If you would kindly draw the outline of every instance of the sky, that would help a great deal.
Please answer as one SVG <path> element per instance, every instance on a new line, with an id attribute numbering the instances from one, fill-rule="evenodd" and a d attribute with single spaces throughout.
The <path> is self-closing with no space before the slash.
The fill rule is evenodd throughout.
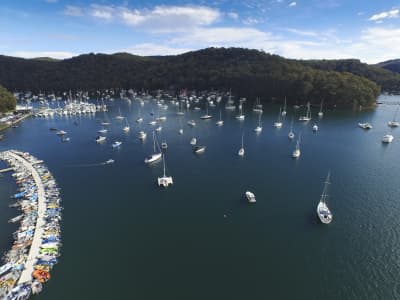
<path id="1" fill-rule="evenodd" d="M 105 53 L 126 52 L 139 55 L 172 55 L 210 47 L 241 47 L 261 50 L 289 58 L 306 59 L 325 59 L 356 58 L 368 63 L 377 63 L 386 60 L 400 58 L 400 1 L 382 0 L 235 0 L 190 1 L 174 0 L 123 0 L 117 1 L 103 0 L 0 0 L 0 54 L 27 58 L 40 57 L 67 58 L 86 53 Z"/>

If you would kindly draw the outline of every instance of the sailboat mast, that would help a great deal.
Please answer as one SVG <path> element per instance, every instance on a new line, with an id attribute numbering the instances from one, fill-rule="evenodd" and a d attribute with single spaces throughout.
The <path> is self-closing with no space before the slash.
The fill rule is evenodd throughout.
<path id="1" fill-rule="evenodd" d="M 163 166 L 164 174 L 164 178 L 166 175 L 165 166 L 165 162 L 164 155 L 162 156 L 163 158 Z"/>
<path id="2" fill-rule="evenodd" d="M 155 138 L 155 133 L 153 130 L 153 145 L 154 153 L 156 153 Z"/>

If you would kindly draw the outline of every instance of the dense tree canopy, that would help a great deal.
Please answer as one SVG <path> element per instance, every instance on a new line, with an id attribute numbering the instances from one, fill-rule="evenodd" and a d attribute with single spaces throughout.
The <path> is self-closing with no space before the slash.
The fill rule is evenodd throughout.
<path id="1" fill-rule="evenodd" d="M 2 113 L 10 111 L 15 109 L 16 105 L 16 98 L 11 93 L 7 91 L 4 87 L 0 86 L 0 112 Z"/>
<path id="2" fill-rule="evenodd" d="M 286 96 L 288 103 L 303 103 L 307 100 L 318 104 L 323 98 L 326 105 L 336 105 L 344 107 L 373 106 L 380 91 L 379 85 L 383 82 L 381 71 L 392 73 L 376 67 L 359 72 L 357 62 L 345 68 L 338 68 L 338 60 L 332 66 L 329 61 L 319 62 L 313 61 L 309 62 L 289 60 L 276 55 L 271 55 L 261 51 L 237 48 L 210 48 L 175 56 L 143 57 L 122 53 L 110 55 L 100 54 L 88 54 L 64 60 L 34 59 L 24 59 L 0 56 L 0 83 L 12 90 L 51 91 L 58 92 L 70 90 L 95 90 L 109 88 L 133 88 L 139 90 L 172 89 L 177 91 L 183 89 L 206 90 L 232 90 L 236 95 L 250 98 L 259 97 L 264 101 L 282 100 Z M 388 76 L 393 80 L 392 86 L 400 86 L 400 78 Z"/>

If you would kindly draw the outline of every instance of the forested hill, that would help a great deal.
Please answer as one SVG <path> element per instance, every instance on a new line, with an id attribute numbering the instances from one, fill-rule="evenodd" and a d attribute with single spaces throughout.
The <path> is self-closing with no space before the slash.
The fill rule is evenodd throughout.
<path id="1" fill-rule="evenodd" d="M 391 60 L 383 62 L 377 64 L 377 66 L 388 70 L 393 72 L 400 73 L 400 59 L 393 59 L 395 60 Z"/>
<path id="2" fill-rule="evenodd" d="M 400 91 L 400 74 L 395 73 L 390 67 L 386 67 L 380 64 L 376 65 L 370 65 L 363 63 L 356 59 L 344 59 L 340 60 L 308 60 L 300 61 L 303 65 L 323 70 L 343 72 L 349 72 L 353 74 L 367 78 L 375 82 L 385 91 L 399 93 Z M 398 61 L 397 70 L 400 71 L 400 64 Z"/>
<path id="3" fill-rule="evenodd" d="M 350 67 L 341 69 L 327 61 L 303 61 L 289 60 L 276 55 L 271 55 L 260 51 L 238 48 L 209 48 L 174 56 L 144 57 L 121 53 L 111 55 L 99 54 L 87 54 L 64 60 L 34 59 L 24 59 L 4 56 L 0 56 L 0 83 L 11 90 L 51 91 L 82 90 L 93 90 L 109 88 L 129 88 L 150 90 L 161 89 L 173 89 L 177 91 L 183 89 L 208 90 L 232 90 L 237 96 L 254 97 L 261 97 L 262 101 L 287 98 L 289 103 L 303 103 L 307 101 L 318 103 L 323 99 L 326 105 L 335 105 L 344 107 L 373 106 L 381 88 L 372 81 L 365 78 L 366 74 Z M 366 71 L 369 78 L 379 83 L 388 83 L 380 76 L 390 76 L 378 67 L 372 67 Z M 400 79 L 392 75 L 393 86 L 398 86 Z M 361 75 L 354 75 L 349 72 Z"/>

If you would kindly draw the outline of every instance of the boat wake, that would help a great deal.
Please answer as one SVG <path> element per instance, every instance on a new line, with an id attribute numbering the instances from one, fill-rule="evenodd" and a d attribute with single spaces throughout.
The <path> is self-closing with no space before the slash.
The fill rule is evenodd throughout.
<path id="1" fill-rule="evenodd" d="M 100 166 L 109 165 L 114 163 L 114 160 L 112 159 L 110 159 L 104 162 L 99 163 L 85 164 L 81 164 L 69 165 L 66 167 L 96 167 Z"/>

